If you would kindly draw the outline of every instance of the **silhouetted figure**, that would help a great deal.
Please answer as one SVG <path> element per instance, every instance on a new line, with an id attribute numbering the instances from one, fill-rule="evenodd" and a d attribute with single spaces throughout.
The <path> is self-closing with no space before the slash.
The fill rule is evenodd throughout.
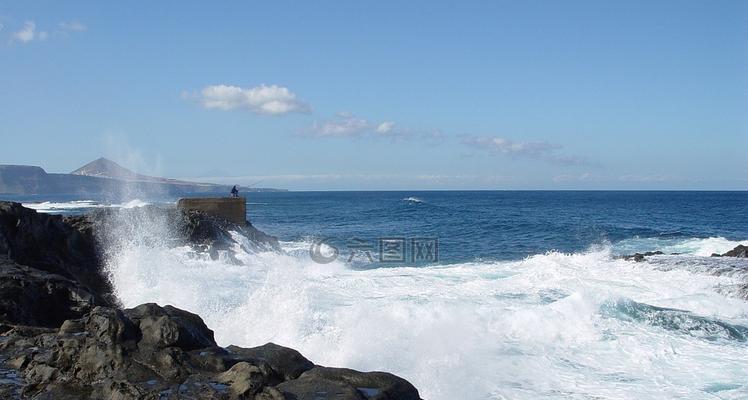
<path id="1" fill-rule="evenodd" d="M 239 192 L 236 185 L 235 184 L 231 190 L 231 197 L 239 197 Z"/>

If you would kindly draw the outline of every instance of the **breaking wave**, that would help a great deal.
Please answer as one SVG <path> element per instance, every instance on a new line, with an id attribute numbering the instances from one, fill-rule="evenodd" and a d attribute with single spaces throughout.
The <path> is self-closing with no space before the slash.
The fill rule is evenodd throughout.
<path id="1" fill-rule="evenodd" d="M 83 211 L 99 208 L 124 208 L 126 209 L 145 206 L 151 203 L 138 199 L 134 199 L 123 203 L 108 203 L 91 200 L 79 200 L 63 202 L 54 202 L 50 201 L 38 202 L 30 202 L 21 204 L 25 207 L 44 213 L 66 212 L 70 212 L 78 210 Z"/>
<path id="2" fill-rule="evenodd" d="M 219 344 L 257 345 L 270 341 L 298 349 L 309 358 L 324 365 L 394 372 L 415 384 L 425 399 L 472 399 L 603 398 L 618 399 L 701 398 L 717 392 L 724 398 L 738 398 L 748 393 L 746 338 L 748 322 L 748 302 L 721 294 L 715 288 L 742 283 L 740 275 L 717 275 L 705 270 L 682 268 L 678 263 L 686 257 L 704 265 L 712 260 L 697 255 L 717 247 L 702 239 L 701 245 L 680 244 L 680 249 L 692 249 L 688 256 L 664 256 L 640 263 L 614 258 L 615 246 L 604 246 L 574 255 L 551 252 L 509 262 L 474 262 L 424 267 L 400 267 L 357 270 L 338 260 L 324 265 L 310 261 L 307 241 L 282 243 L 286 252 L 248 251 L 242 235 L 232 234 L 238 243 L 215 258 L 186 246 L 171 247 L 166 230 L 156 221 L 142 219 L 137 228 L 153 240 L 111 239 L 118 243 L 108 255 L 108 267 L 118 295 L 127 307 L 147 302 L 174 305 L 200 314 L 215 332 Z"/>
<path id="3" fill-rule="evenodd" d="M 609 316 L 636 323 L 643 323 L 670 331 L 677 332 L 708 340 L 736 340 L 744 343 L 748 338 L 748 327 L 727 323 L 714 318 L 699 316 L 687 311 L 663 307 L 658 307 L 633 301 L 629 299 L 622 299 L 617 301 L 611 301 L 604 304 L 602 308 L 604 314 Z"/>
<path id="4" fill-rule="evenodd" d="M 402 201 L 406 201 L 405 202 L 417 204 L 423 203 L 425 202 L 421 199 L 417 197 L 406 197 L 408 198 L 403 198 Z"/>
<path id="5" fill-rule="evenodd" d="M 715 253 L 720 254 L 724 253 L 734 248 L 739 245 L 748 245 L 748 241 L 739 241 L 729 240 L 723 237 L 695 238 L 661 238 L 657 237 L 641 238 L 635 238 L 627 239 L 617 242 L 613 247 L 614 251 L 620 254 L 631 254 L 635 252 L 658 251 L 668 254 L 676 253 L 681 254 L 687 254 L 697 256 L 709 256 Z"/>

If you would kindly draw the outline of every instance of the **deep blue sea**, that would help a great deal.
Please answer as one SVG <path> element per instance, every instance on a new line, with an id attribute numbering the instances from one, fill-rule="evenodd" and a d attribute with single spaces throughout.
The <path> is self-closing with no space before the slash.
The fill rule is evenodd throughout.
<path id="1" fill-rule="evenodd" d="M 595 245 L 618 244 L 627 239 L 652 239 L 652 245 L 630 250 L 657 250 L 658 241 L 671 244 L 683 239 L 721 237 L 734 241 L 748 239 L 748 192 L 553 191 L 431 191 L 425 192 L 403 191 L 399 192 L 316 192 L 248 193 L 248 216 L 259 227 L 288 241 L 295 241 L 310 237 L 327 238 L 343 252 L 357 239 L 365 240 L 378 252 L 380 239 L 395 238 L 438 238 L 440 262 L 445 263 L 465 262 L 475 260 L 514 260 L 551 251 L 570 253 L 586 250 Z M 629 250 L 623 242 L 617 249 L 621 251 Z"/>
<path id="2" fill-rule="evenodd" d="M 236 257 L 212 258 L 187 246 L 175 247 L 167 240 L 136 240 L 132 237 L 116 237 L 105 243 L 107 270 L 120 300 L 128 307 L 147 302 L 170 304 L 198 313 L 215 332 L 220 345 L 254 346 L 270 341 L 295 348 L 322 365 L 391 371 L 413 382 L 425 399 L 748 399 L 748 259 L 713 257 L 748 241 L 748 192 L 488 191 L 400 192 L 279 192 L 247 193 L 248 218 L 257 228 L 279 237 L 283 252 L 248 250 L 240 233 L 234 232 Z M 77 213 L 100 207 L 137 207 L 151 203 L 170 206 L 177 200 L 142 196 L 111 203 L 89 198 L 15 198 L 42 212 Z M 169 228 L 147 219 L 124 231 L 153 238 L 169 238 Z M 662 250 L 640 262 L 623 259 L 619 255 Z"/>

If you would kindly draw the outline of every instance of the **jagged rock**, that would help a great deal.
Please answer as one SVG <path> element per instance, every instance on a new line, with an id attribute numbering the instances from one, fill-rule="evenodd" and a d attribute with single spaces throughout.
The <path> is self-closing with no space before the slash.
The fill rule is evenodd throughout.
<path id="1" fill-rule="evenodd" d="M 718 254 L 712 254 L 712 256 L 731 257 L 744 258 L 748 258 L 748 246 L 742 245 L 738 245 L 738 246 L 731 250 L 727 252 L 720 255 Z"/>
<path id="2" fill-rule="evenodd" d="M 78 217 L 63 218 L 38 214 L 15 203 L 0 202 L 0 398 L 69 399 L 252 399 L 263 400 L 310 399 L 418 399 L 418 391 L 405 380 L 384 372 L 363 373 L 351 370 L 317 367 L 295 350 L 270 343 L 250 349 L 231 346 L 227 349 L 216 346 L 213 333 L 198 315 L 166 305 L 146 304 L 127 310 L 119 309 L 104 275 L 97 245 L 111 229 L 121 229 L 116 234 L 136 236 L 131 224 L 116 225 L 120 218 L 103 218 L 113 211 Z M 121 218 L 163 218 L 178 225 L 177 243 L 218 247 L 232 228 L 198 214 L 151 209 L 117 215 Z M 248 242 L 260 246 L 273 246 L 274 238 L 257 232 Z M 134 237 L 138 240 L 154 240 L 163 238 Z M 252 232 L 250 224 L 242 232 Z"/>
<path id="3" fill-rule="evenodd" d="M 230 346 L 226 349 L 242 357 L 267 362 L 274 371 L 281 375 L 284 380 L 296 379 L 303 373 L 313 368 L 314 364 L 310 361 L 301 355 L 298 351 L 271 343 L 268 343 L 262 346 L 247 349 L 235 346 Z"/>
<path id="4" fill-rule="evenodd" d="M 161 348 L 176 346 L 186 350 L 198 349 L 216 345 L 214 338 L 214 332 L 207 327 L 198 315 L 170 306 L 161 307 L 153 303 L 148 303 L 126 311 L 127 316 L 133 321 L 138 324 L 142 334 L 141 343 Z"/>
<path id="5" fill-rule="evenodd" d="M 12 202 L 0 202 L 0 253 L 16 263 L 27 266 L 46 272 L 59 275 L 74 281 L 84 290 L 93 296 L 96 304 L 113 305 L 115 301 L 111 294 L 111 286 L 100 268 L 101 262 L 92 236 L 88 237 L 63 220 L 62 216 L 44 214 L 25 208 L 21 204 Z"/>
<path id="6" fill-rule="evenodd" d="M 212 338 L 212 333 L 198 316 L 172 307 L 147 304 L 123 311 L 107 307 L 96 307 L 80 319 L 65 321 L 59 329 L 37 329 L 17 326 L 2 335 L 0 342 L 0 356 L 6 360 L 2 367 L 16 369 L 25 378 L 24 395 L 37 398 L 107 398 L 140 399 L 160 398 L 257 399 L 273 400 L 286 399 L 419 399 L 417 390 L 406 381 L 388 373 L 378 372 L 363 373 L 347 369 L 316 367 L 294 350 L 271 344 L 252 349 L 231 346 L 230 351 L 217 347 Z M 294 379 L 289 377 L 297 374 L 302 369 L 307 369 Z M 211 361 L 196 362 L 198 358 Z"/>
<path id="7" fill-rule="evenodd" d="M 304 373 L 297 379 L 286 382 L 278 386 L 279 390 L 292 395 L 299 399 L 309 399 L 313 398 L 315 391 L 322 389 L 339 391 L 340 399 L 351 399 L 358 398 L 376 400 L 416 400 L 420 398 L 417 389 L 405 380 L 392 374 L 381 372 L 363 372 L 342 368 L 331 368 L 318 366 Z M 354 389 L 358 397 L 353 396 L 351 390 L 341 390 L 344 386 Z"/>
<path id="8" fill-rule="evenodd" d="M 245 361 L 237 363 L 227 371 L 216 376 L 216 381 L 229 385 L 229 389 L 233 397 L 238 398 L 245 398 L 249 396 L 253 396 L 257 393 L 263 390 L 267 383 L 268 379 L 268 373 L 260 368 Z"/>
<path id="9" fill-rule="evenodd" d="M 83 321 L 66 321 L 60 329 L 60 333 L 77 333 L 79 328 L 84 327 L 87 334 L 99 341 L 109 344 L 113 344 L 130 340 L 138 340 L 138 335 L 135 324 L 120 310 L 102 307 L 96 307 Z"/>
<path id="10" fill-rule="evenodd" d="M 319 399 L 334 400 L 364 400 L 366 399 L 361 392 L 352 386 L 344 382 L 336 380 L 316 379 L 301 376 L 300 378 L 280 384 L 277 388 L 287 399 L 302 400 L 315 400 Z"/>
<path id="11" fill-rule="evenodd" d="M 10 323 L 49 327 L 58 327 L 65 319 L 78 318 L 94 306 L 94 296 L 75 282 L 62 276 L 24 266 L 0 257 L 0 320 Z"/>
<path id="12" fill-rule="evenodd" d="M 663 252 L 659 251 L 648 251 L 650 252 L 640 253 L 636 253 L 632 255 L 626 255 L 619 257 L 625 260 L 632 260 L 636 262 L 640 262 L 645 260 L 645 257 L 655 255 L 660 255 L 664 254 Z"/>

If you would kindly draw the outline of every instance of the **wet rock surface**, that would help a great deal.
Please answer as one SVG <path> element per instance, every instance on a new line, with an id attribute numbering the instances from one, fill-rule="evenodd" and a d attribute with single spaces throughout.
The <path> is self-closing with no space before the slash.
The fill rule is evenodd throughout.
<path id="1" fill-rule="evenodd" d="M 626 255 L 619 257 L 622 259 L 627 260 L 631 260 L 636 262 L 640 262 L 644 261 L 646 257 L 656 255 L 663 255 L 664 253 L 660 251 L 648 251 L 650 252 L 641 253 L 637 253 L 630 255 Z"/>
<path id="2" fill-rule="evenodd" d="M 32 326 L 55 327 L 60 325 L 66 319 L 79 317 L 89 311 L 95 303 L 94 295 L 84 287 L 71 280 L 59 275 L 38 270 L 18 264 L 4 257 L 0 257 L 0 320 L 7 323 L 32 325 Z"/>
<path id="3" fill-rule="evenodd" d="M 671 256 L 680 255 L 680 253 L 672 253 L 668 254 L 661 251 L 650 251 L 642 253 L 636 253 L 628 255 L 616 256 L 615 258 L 638 262 L 647 261 L 656 268 L 662 270 L 671 270 L 676 267 L 683 269 L 688 269 L 717 276 L 723 276 L 730 277 L 742 282 L 730 284 L 722 284 L 714 288 L 716 291 L 727 296 L 748 300 L 748 283 L 745 283 L 748 278 L 748 264 L 746 264 L 748 256 L 748 246 L 742 245 L 738 245 L 733 249 L 722 254 L 716 253 L 709 256 L 713 258 L 710 262 L 704 265 L 703 261 L 695 263 L 687 257 L 676 261 L 667 261 L 651 256 L 669 255 Z"/>
<path id="4" fill-rule="evenodd" d="M 722 254 L 712 254 L 713 257 L 731 257 L 744 258 L 748 258 L 748 246 L 742 245 L 738 245 L 733 249 Z"/>
<path id="5" fill-rule="evenodd" d="M 145 304 L 135 308 L 123 310 L 98 306 L 79 319 L 65 320 L 58 329 L 10 325 L 0 341 L 0 354 L 3 360 L 0 369 L 0 392 L 12 398 L 56 399 L 102 398 L 135 399 L 174 399 L 189 398 L 212 399 L 419 399 L 418 391 L 406 381 L 391 374 L 380 372 L 363 373 L 351 370 L 316 366 L 294 350 L 270 343 L 256 348 L 218 347 L 213 339 L 213 333 L 198 316 L 173 307 Z"/>
<path id="6" fill-rule="evenodd" d="M 258 230 L 248 221 L 244 224 L 237 224 L 194 210 L 180 210 L 174 207 L 166 207 L 149 205 L 128 209 L 114 209 L 108 208 L 96 210 L 84 215 L 66 218 L 66 222 L 84 232 L 91 232 L 97 243 L 105 243 L 110 250 L 116 250 L 118 243 L 125 238 L 145 243 L 154 242 L 172 246 L 189 246 L 199 252 L 205 252 L 215 259 L 219 252 L 225 252 L 233 259 L 235 246 L 243 247 L 248 251 L 281 251 L 277 238 Z M 142 229 L 149 226 L 157 229 Z"/>
<path id="7" fill-rule="evenodd" d="M 7 202 L 0 202 L 0 256 L 17 264 L 33 267 L 40 274 L 47 273 L 61 276 L 71 280 L 93 296 L 98 304 L 115 304 L 110 284 L 101 270 L 101 259 L 91 230 L 81 229 L 60 216 L 44 214 L 22 207 L 19 203 Z"/>
<path id="8" fill-rule="evenodd" d="M 418 391 L 404 379 L 384 372 L 365 372 L 317 366 L 295 350 L 270 343 L 253 348 L 217 347 L 213 333 L 198 315 L 173 307 L 147 303 L 127 310 L 119 308 L 101 268 L 101 255 L 96 247 L 97 237 L 117 222 L 117 218 L 104 218 L 104 213 L 68 218 L 38 214 L 15 203 L 0 202 L 0 399 L 198 399 L 419 399 Z M 229 227 L 198 214 L 142 210 L 119 215 L 123 218 L 168 218 L 183 228 L 177 238 L 196 245 L 218 245 Z M 241 228 L 250 240 L 243 245 L 273 248 L 278 242 L 249 225 Z"/>

